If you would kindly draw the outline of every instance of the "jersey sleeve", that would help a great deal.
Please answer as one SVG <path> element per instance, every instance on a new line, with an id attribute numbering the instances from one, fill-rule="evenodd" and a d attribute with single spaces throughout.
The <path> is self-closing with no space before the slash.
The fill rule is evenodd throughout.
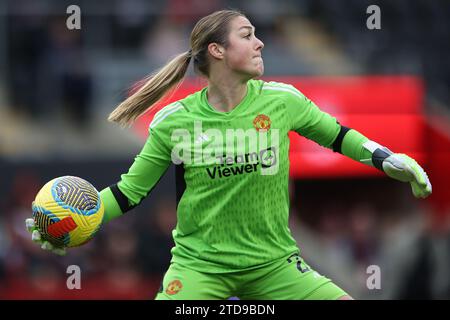
<path id="1" fill-rule="evenodd" d="M 142 199 L 147 196 L 165 172 L 170 164 L 170 151 L 162 141 L 157 132 L 152 129 L 149 129 L 149 135 L 144 146 L 139 154 L 135 158 L 133 163 L 126 174 L 121 174 L 121 180 L 118 184 L 118 188 L 125 194 L 132 206 L 139 204 Z"/>
<path id="2" fill-rule="evenodd" d="M 171 161 L 170 154 L 170 150 L 162 140 L 157 130 L 149 129 L 149 135 L 141 151 L 135 158 L 127 173 L 121 175 L 120 180 L 116 185 L 108 187 L 101 191 L 101 196 L 105 206 L 105 221 L 108 221 L 115 217 L 119 216 L 123 213 L 139 204 L 151 191 L 169 167 Z"/>
<path id="3" fill-rule="evenodd" d="M 289 115 L 289 119 L 291 119 L 291 129 L 303 136 L 315 142 L 324 147 L 331 148 L 340 130 L 340 126 L 336 119 L 327 113 L 321 110 L 313 102 L 292 86 L 286 84 L 285 97 L 287 103 L 287 107 Z"/>

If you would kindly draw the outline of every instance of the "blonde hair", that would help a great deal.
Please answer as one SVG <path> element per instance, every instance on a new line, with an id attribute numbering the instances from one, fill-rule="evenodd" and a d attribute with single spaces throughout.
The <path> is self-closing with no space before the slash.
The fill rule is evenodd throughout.
<path id="1" fill-rule="evenodd" d="M 131 125 L 139 116 L 149 110 L 171 90 L 179 85 L 184 77 L 192 57 L 194 61 L 194 71 L 207 77 L 209 74 L 208 44 L 215 43 L 228 47 L 229 22 L 236 17 L 240 16 L 244 16 L 241 12 L 234 10 L 221 10 L 204 17 L 198 21 L 191 32 L 190 41 L 191 49 L 175 57 L 162 68 L 158 71 L 146 78 L 144 85 L 133 94 L 117 106 L 115 110 L 109 115 L 108 120 L 112 122 L 116 122 L 123 126 Z"/>

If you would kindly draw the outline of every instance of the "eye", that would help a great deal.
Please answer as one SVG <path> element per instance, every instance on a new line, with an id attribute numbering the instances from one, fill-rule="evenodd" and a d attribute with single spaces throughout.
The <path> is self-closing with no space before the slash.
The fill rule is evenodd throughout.
<path id="1" fill-rule="evenodd" d="M 247 35 L 243 38 L 249 39 L 250 39 L 250 38 L 252 34 L 251 33 Z"/>

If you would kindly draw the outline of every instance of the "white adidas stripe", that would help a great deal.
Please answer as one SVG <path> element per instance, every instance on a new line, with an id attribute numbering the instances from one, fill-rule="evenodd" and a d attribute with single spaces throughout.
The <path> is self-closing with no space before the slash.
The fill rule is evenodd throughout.
<path id="1" fill-rule="evenodd" d="M 298 90 L 298 89 L 293 86 L 292 85 L 283 83 L 275 82 L 271 81 L 273 82 L 267 82 L 262 86 L 273 88 L 284 88 L 300 94 L 302 93 Z"/>
<path id="2" fill-rule="evenodd" d="M 181 104 L 177 101 L 176 101 L 164 107 L 156 113 L 153 119 L 153 121 L 155 121 L 166 114 L 166 113 L 175 108 L 179 106 Z"/>
<path id="3" fill-rule="evenodd" d="M 297 92 L 290 88 L 289 89 L 284 87 L 280 87 L 264 85 L 263 88 L 263 90 L 271 90 L 280 91 L 289 92 L 299 97 L 299 98 L 303 98 L 303 96 L 298 92 Z"/>
<path id="4" fill-rule="evenodd" d="M 159 117 L 157 118 L 159 119 L 153 119 L 152 123 L 150 124 L 150 128 L 153 128 L 160 123 L 167 117 L 173 113 L 174 113 L 179 110 L 185 108 L 180 104 L 178 104 L 172 108 L 168 111 Z"/>

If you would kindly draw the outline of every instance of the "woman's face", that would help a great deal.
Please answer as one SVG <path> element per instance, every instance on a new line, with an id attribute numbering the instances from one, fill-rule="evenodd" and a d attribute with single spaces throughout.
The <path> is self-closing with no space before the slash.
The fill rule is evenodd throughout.
<path id="1" fill-rule="evenodd" d="M 225 49 L 224 60 L 228 67 L 236 72 L 252 78 L 258 77 L 262 75 L 264 71 L 264 65 L 262 57 L 262 50 L 264 46 L 263 42 L 256 37 L 254 32 L 254 28 L 248 19 L 242 16 L 234 18 L 230 23 L 228 39 L 229 43 L 228 47 Z"/>

